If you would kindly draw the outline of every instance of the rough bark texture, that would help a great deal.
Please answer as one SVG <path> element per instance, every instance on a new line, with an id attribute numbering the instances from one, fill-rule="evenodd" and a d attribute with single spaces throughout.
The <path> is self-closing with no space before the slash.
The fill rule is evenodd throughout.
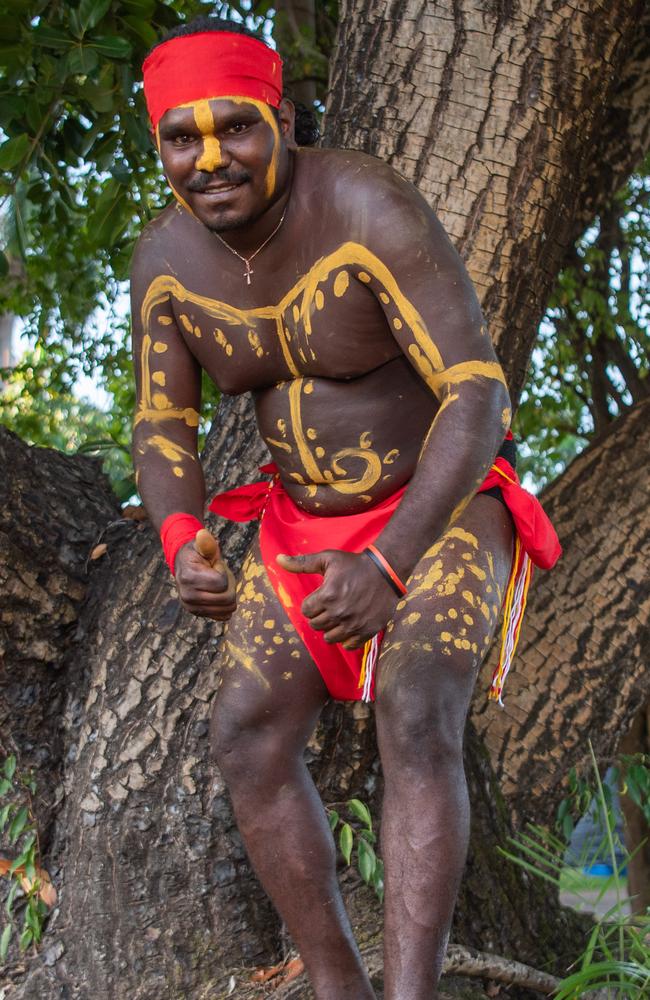
<path id="1" fill-rule="evenodd" d="M 631 857 L 628 866 L 628 891 L 631 901 L 631 909 L 634 914 L 645 915 L 650 908 L 650 824 L 642 811 L 625 792 L 625 771 L 622 772 L 621 807 L 625 824 L 626 848 Z M 620 754 L 629 755 L 643 754 L 650 759 L 650 699 L 642 707 L 633 720 L 629 730 L 622 738 L 618 748 Z"/>
<path id="2" fill-rule="evenodd" d="M 0 582 L 0 754 L 15 753 L 20 770 L 32 768 L 39 773 L 38 805 L 41 843 L 47 844 L 53 811 L 61 797 L 59 778 L 62 756 L 67 750 L 59 725 L 66 689 L 64 661 L 75 636 L 78 612 L 88 587 L 88 563 L 91 549 L 105 526 L 120 516 L 118 504 L 96 460 L 86 458 L 72 459 L 56 451 L 30 448 L 4 428 L 0 427 Z"/>
<path id="3" fill-rule="evenodd" d="M 647 28 L 650 19 L 645 3 L 633 0 L 605 3 L 589 0 L 578 4 L 529 0 L 517 3 L 443 0 L 433 3 L 344 0 L 338 37 L 338 56 L 333 65 L 326 134 L 328 145 L 363 149 L 385 159 L 416 184 L 436 211 L 466 262 L 516 399 L 523 385 L 533 338 L 568 246 L 602 202 L 640 160 L 648 145 L 648 88 L 650 56 Z M 618 157 L 602 169 L 604 149 L 616 129 Z"/>
<path id="4" fill-rule="evenodd" d="M 484 739 L 505 795 L 518 820 L 551 821 L 570 768 L 587 764 L 589 736 L 599 760 L 607 761 L 617 752 L 619 742 L 650 695 L 650 596 L 647 585 L 647 568 L 650 558 L 650 525 L 647 500 L 650 493 L 650 400 L 635 406 L 575 460 L 541 498 L 558 529 L 564 555 L 554 572 L 538 574 L 532 586 L 515 667 L 507 682 L 503 709 L 477 702 L 473 718 L 478 731 Z M 495 649 L 485 672 L 495 666 Z"/>
<path id="5" fill-rule="evenodd" d="M 61 657 L 62 697 L 51 721 L 61 732 L 61 786 L 63 794 L 43 859 L 61 895 L 40 954 L 11 967 L 9 1000 L 215 998 L 225 993 L 231 968 L 276 960 L 286 947 L 282 930 L 247 866 L 220 778 L 208 758 L 207 723 L 217 680 L 215 666 L 220 630 L 181 611 L 150 527 L 123 521 L 108 534 L 108 554 L 91 567 L 90 586 L 74 638 Z M 586 0 L 578 10 L 563 2 L 496 6 L 469 2 L 381 5 L 358 2 L 344 5 L 329 110 L 329 142 L 360 147 L 388 158 L 429 197 L 467 260 L 516 392 L 520 386 L 546 296 L 562 259 L 600 125 L 607 117 L 642 5 L 631 0 L 605 5 Z M 498 795 L 485 752 L 469 727 L 467 763 L 475 813 L 470 860 L 456 916 L 455 940 L 553 969 L 571 948 L 576 917 L 559 913 L 556 904 L 494 853 L 508 830 L 508 812 Z M 327 802 L 361 794 L 376 811 L 380 785 L 372 722 L 363 709 L 331 706 L 309 749 L 311 765 Z M 246 399 L 224 400 L 206 456 L 209 487 L 248 480 L 263 456 Z M 379 910 L 365 889 L 347 877 L 344 887 L 364 951 L 378 948 Z M 79 484 L 62 474 L 61 487 L 68 496 L 45 517 L 41 508 L 34 511 L 36 538 L 58 530 Z M 226 550 L 235 565 L 246 546 L 247 531 L 234 527 L 225 537 Z M 571 588 L 568 564 L 553 577 L 553 589 Z M 238 974 L 234 997 L 249 995 Z M 39 470 L 25 469 L 26 485 Z"/>

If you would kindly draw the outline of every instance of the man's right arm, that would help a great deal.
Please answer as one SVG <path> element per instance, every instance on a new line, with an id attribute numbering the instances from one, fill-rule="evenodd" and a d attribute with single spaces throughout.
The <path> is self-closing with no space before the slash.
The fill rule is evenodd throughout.
<path id="1" fill-rule="evenodd" d="M 133 455 L 138 490 L 154 527 L 159 531 L 166 519 L 175 514 L 190 515 L 202 522 L 205 497 L 205 484 L 197 449 L 200 396 L 200 367 L 185 343 L 176 323 L 164 275 L 155 274 L 150 262 L 153 254 L 146 236 L 137 249 L 133 261 L 131 291 L 134 366 L 136 379 L 136 407 L 133 436 Z M 224 620 L 234 611 L 234 599 L 225 573 L 217 571 L 188 543 L 178 550 L 173 569 L 182 602 L 193 613 Z"/>

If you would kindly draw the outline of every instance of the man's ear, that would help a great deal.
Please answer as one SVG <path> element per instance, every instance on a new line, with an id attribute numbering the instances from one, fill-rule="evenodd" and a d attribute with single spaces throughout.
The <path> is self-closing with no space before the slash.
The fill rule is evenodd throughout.
<path id="1" fill-rule="evenodd" d="M 278 113 L 280 133 L 284 140 L 287 147 L 293 150 L 297 149 L 294 130 L 295 124 L 295 108 L 293 102 L 287 98 L 282 98 L 278 109 Z"/>

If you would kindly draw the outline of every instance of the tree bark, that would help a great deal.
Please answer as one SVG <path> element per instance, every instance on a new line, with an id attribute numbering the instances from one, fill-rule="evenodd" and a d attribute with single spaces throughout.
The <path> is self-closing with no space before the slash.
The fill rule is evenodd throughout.
<path id="1" fill-rule="evenodd" d="M 571 766 L 583 767 L 589 762 L 588 736 L 600 761 L 609 762 L 616 755 L 620 739 L 650 696 L 650 679 L 647 668 L 650 651 L 650 601 L 646 574 L 650 553 L 650 530 L 646 504 L 650 489 L 650 401 L 643 401 L 613 423 L 604 436 L 589 446 L 543 494 L 542 503 L 556 526 L 564 552 L 554 571 L 537 575 L 531 589 L 514 670 L 507 680 L 503 709 L 476 701 L 472 721 L 483 738 L 517 825 L 527 820 L 552 823 Z M 485 668 L 485 681 L 495 665 L 498 650 L 494 649 Z"/>
<path id="2" fill-rule="evenodd" d="M 28 447 L 4 427 L 0 427 L 0 522 L 0 751 L 3 758 L 13 752 L 22 771 L 32 768 L 39 774 L 38 814 L 40 843 L 47 849 L 51 826 L 62 794 L 59 783 L 62 758 L 68 751 L 59 723 L 66 694 L 65 660 L 76 639 L 77 617 L 88 586 L 88 559 L 102 528 L 120 516 L 118 504 L 96 460 L 87 458 L 72 459 L 56 451 Z"/>
<path id="3" fill-rule="evenodd" d="M 632 914 L 645 915 L 650 907 L 650 824 L 643 812 L 625 792 L 626 768 L 622 773 L 620 802 L 625 824 L 626 848 L 631 858 L 628 864 L 628 893 L 630 897 Z M 620 753 L 627 755 L 643 754 L 650 758 L 650 699 L 641 708 L 634 718 L 628 732 L 623 735 L 618 748 Z"/>
<path id="4" fill-rule="evenodd" d="M 509 378 L 513 398 L 517 399 L 524 383 L 533 339 L 566 251 L 596 211 L 640 161 L 650 142 L 647 94 L 650 73 L 649 14 L 645 3 L 628 0 L 605 4 L 592 0 L 576 5 L 567 2 L 477 3 L 472 0 L 441 0 L 431 5 L 409 0 L 399 4 L 346 0 L 342 5 L 326 120 L 326 144 L 366 150 L 386 160 L 419 188 L 436 211 L 466 263 Z M 604 169 L 593 153 L 602 148 L 616 125 L 618 158 Z"/>
<path id="5" fill-rule="evenodd" d="M 44 861 L 61 895 L 39 955 L 11 967 L 12 1000 L 62 998 L 213 998 L 227 991 L 231 973 L 236 977 L 235 997 L 247 994 L 237 967 L 275 961 L 285 950 L 284 934 L 247 865 L 220 777 L 208 757 L 207 726 L 216 680 L 219 627 L 190 618 L 180 607 L 151 527 L 122 521 L 108 536 L 108 554 L 91 566 L 88 593 L 60 671 L 65 697 L 51 722 L 61 734 L 60 783 L 63 792 Z M 544 304 L 571 232 L 575 203 L 588 176 L 587 155 L 609 110 L 642 4 L 628 0 L 604 7 L 588 0 L 577 10 L 566 3 L 488 7 L 458 0 L 419 7 L 412 3 L 380 6 L 363 1 L 344 5 L 328 113 L 328 143 L 360 147 L 390 159 L 431 201 L 468 262 L 517 397 Z M 471 947 L 505 954 L 554 972 L 565 967 L 580 921 L 495 853 L 511 829 L 485 751 L 470 725 L 467 736 L 467 767 L 474 807 L 471 853 L 455 920 L 454 937 Z M 310 765 L 327 802 L 359 794 L 375 808 L 381 788 L 371 717 L 363 707 L 330 706 L 309 748 Z M 206 453 L 207 482 L 212 489 L 251 479 L 263 455 L 246 398 L 223 400 Z M 364 952 L 378 946 L 380 911 L 369 892 L 348 876 L 344 888 Z M 247 544 L 249 529 L 234 526 L 223 535 L 228 556 L 236 565 Z M 65 520 L 60 502 L 44 518 L 34 511 L 39 538 Z M 571 579 L 562 571 L 553 585 L 570 587 Z M 25 470 L 24 481 L 26 490 L 37 470 Z M 62 489 L 69 495 L 69 477 L 62 477 Z"/>

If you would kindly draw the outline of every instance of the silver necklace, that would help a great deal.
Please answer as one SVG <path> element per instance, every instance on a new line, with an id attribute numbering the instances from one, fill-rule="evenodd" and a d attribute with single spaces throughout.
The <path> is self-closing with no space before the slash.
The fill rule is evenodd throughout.
<path id="1" fill-rule="evenodd" d="M 246 264 L 246 268 L 244 275 L 247 285 L 251 285 L 251 277 L 254 272 L 250 265 L 252 260 L 257 256 L 271 240 L 275 236 L 282 225 L 288 208 L 288 202 L 278 223 L 271 233 L 255 251 L 247 258 L 238 252 L 217 233 L 213 231 L 215 235 L 224 246 L 242 261 Z"/>

